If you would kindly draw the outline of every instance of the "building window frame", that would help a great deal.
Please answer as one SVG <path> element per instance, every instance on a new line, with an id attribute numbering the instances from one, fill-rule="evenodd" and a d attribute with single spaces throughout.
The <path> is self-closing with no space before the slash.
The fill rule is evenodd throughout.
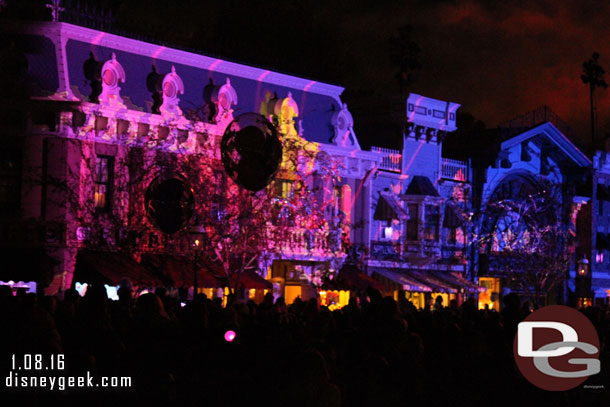
<path id="1" fill-rule="evenodd" d="M 425 204 L 424 209 L 423 235 L 423 239 L 428 241 L 439 242 L 440 217 L 440 206 L 433 204 Z"/>
<path id="2" fill-rule="evenodd" d="M 109 212 L 112 208 L 112 203 L 114 188 L 114 177 L 115 173 L 114 168 L 115 159 L 113 156 L 98 154 L 95 159 L 94 176 L 94 207 L 97 212 Z"/>
<path id="3" fill-rule="evenodd" d="M 419 221 L 420 205 L 416 203 L 407 203 L 408 216 L 409 216 L 406 222 L 406 237 L 407 241 L 416 241 L 420 240 L 419 231 Z"/>

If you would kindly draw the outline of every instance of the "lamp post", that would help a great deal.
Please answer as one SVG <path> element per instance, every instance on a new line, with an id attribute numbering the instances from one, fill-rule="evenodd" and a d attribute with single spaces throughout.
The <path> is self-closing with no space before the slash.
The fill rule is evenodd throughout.
<path id="1" fill-rule="evenodd" d="M 191 246 L 194 251 L 193 274 L 193 301 L 197 295 L 198 283 L 197 275 L 198 263 L 198 259 L 200 251 L 204 244 L 204 242 L 207 236 L 207 232 L 204 226 L 200 224 L 196 224 L 189 230 L 189 234 L 191 238 Z"/>
<path id="2" fill-rule="evenodd" d="M 577 307 L 583 307 L 590 304 L 589 303 L 591 296 L 591 282 L 590 265 L 588 260 L 584 257 L 578 261 L 577 273 L 575 279 L 577 302 Z"/>

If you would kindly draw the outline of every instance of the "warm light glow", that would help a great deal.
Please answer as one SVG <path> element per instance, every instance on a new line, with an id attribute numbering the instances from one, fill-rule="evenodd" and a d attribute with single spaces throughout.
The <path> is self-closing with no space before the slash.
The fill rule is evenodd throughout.
<path id="1" fill-rule="evenodd" d="M 196 247 L 197 246 L 198 247 L 200 243 L 200 242 L 197 238 L 194 243 Z"/>
<path id="2" fill-rule="evenodd" d="M 484 309 L 487 304 L 489 308 L 499 312 L 500 308 L 500 279 L 493 277 L 480 277 L 479 280 L 479 287 L 487 289 L 483 292 L 479 292 L 479 296 L 478 309 Z"/>
<path id="3" fill-rule="evenodd" d="M 292 304 L 297 297 L 301 297 L 301 287 L 299 284 L 298 286 L 294 285 L 286 285 L 285 288 L 285 303 L 288 305 Z"/>
<path id="4" fill-rule="evenodd" d="M 319 291 L 320 299 L 320 304 L 328 307 L 332 311 L 336 310 L 348 305 L 350 297 L 350 291 Z"/>
<path id="5" fill-rule="evenodd" d="M 234 331 L 230 330 L 224 334 L 224 338 L 226 340 L 224 341 L 231 342 L 235 339 L 236 335 L 236 334 Z"/>

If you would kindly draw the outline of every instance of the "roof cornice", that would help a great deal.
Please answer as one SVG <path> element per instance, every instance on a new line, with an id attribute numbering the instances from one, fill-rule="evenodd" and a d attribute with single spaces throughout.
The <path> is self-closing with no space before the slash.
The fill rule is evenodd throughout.
<path id="1" fill-rule="evenodd" d="M 340 96 L 345 89 L 342 87 L 262 69 L 220 59 L 166 47 L 83 27 L 61 22 L 33 22 L 26 25 L 26 31 L 31 34 L 37 34 L 47 36 L 51 33 L 55 35 L 59 35 L 66 40 L 72 39 L 135 54 L 182 64 L 212 71 L 291 88 L 297 90 L 329 96 L 340 102 Z"/>

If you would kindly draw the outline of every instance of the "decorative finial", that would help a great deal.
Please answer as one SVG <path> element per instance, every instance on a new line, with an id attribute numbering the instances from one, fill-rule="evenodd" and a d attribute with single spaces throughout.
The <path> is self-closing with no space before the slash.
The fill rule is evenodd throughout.
<path id="1" fill-rule="evenodd" d="M 292 94 L 289 90 L 288 94 L 288 98 L 291 99 L 292 99 Z"/>
<path id="2" fill-rule="evenodd" d="M 231 79 L 227 77 L 226 80 L 226 85 L 230 85 L 229 86 L 231 85 L 230 80 Z"/>
<path id="3" fill-rule="evenodd" d="M 174 74 L 176 73 L 176 70 L 174 65 L 172 65 L 171 69 L 171 73 Z"/>
<path id="4" fill-rule="evenodd" d="M 52 10 L 52 20 L 53 22 L 57 22 L 59 21 L 60 13 L 61 12 L 65 10 L 61 5 L 61 0 L 51 0 L 51 3 L 47 4 L 46 3 L 46 7 Z"/>
<path id="5" fill-rule="evenodd" d="M 116 61 L 116 55 L 113 51 L 112 56 L 112 61 Z"/>

